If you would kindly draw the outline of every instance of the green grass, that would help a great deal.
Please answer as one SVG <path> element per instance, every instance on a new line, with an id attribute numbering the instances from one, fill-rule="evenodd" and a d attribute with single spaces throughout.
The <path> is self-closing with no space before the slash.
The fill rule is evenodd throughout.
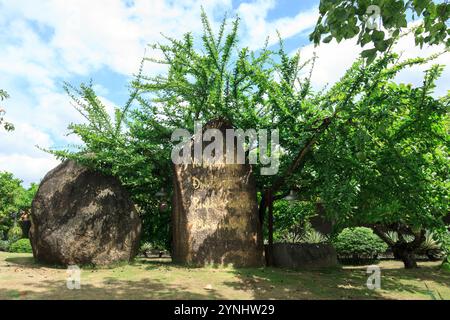
<path id="1" fill-rule="evenodd" d="M 121 264 L 112 268 L 86 268 L 81 271 L 81 290 L 69 290 L 66 286 L 67 271 L 63 268 L 44 266 L 35 263 L 30 254 L 16 254 L 0 252 L 0 299 L 450 299 L 450 273 L 439 269 L 440 262 L 430 262 L 420 263 L 420 270 L 404 270 L 401 263 L 394 261 L 384 261 L 379 264 L 382 273 L 380 290 L 369 290 L 366 286 L 367 275 L 365 267 L 359 266 L 320 270 L 291 270 L 271 268 L 234 269 L 230 268 L 192 268 L 171 264 L 170 259 L 148 259 L 140 258 L 130 265 Z"/>

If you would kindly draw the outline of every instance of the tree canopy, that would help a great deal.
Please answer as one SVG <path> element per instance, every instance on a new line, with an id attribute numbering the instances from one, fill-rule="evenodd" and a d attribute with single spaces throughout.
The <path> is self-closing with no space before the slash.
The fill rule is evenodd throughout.
<path id="1" fill-rule="evenodd" d="M 403 236 L 413 236 L 417 240 L 408 244 L 411 251 L 418 247 L 424 240 L 426 230 L 445 230 L 443 219 L 448 213 L 448 201 L 450 194 L 449 136 L 447 131 L 449 96 L 438 99 L 429 96 L 434 87 L 434 82 L 442 71 L 443 66 L 435 65 L 426 72 L 422 86 L 415 88 L 409 85 L 383 81 L 379 82 L 370 95 L 364 95 L 353 107 L 344 121 L 338 121 L 321 139 L 326 139 L 327 143 L 320 143 L 311 163 L 318 182 L 316 191 L 329 214 L 342 226 L 369 226 L 390 245 L 394 247 L 399 245 L 384 235 L 392 230 Z"/>

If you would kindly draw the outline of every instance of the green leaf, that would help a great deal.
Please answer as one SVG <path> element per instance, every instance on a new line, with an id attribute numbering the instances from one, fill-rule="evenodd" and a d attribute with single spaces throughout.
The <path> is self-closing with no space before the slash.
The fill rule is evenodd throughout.
<path id="1" fill-rule="evenodd" d="M 331 35 L 328 36 L 323 39 L 324 44 L 325 43 L 329 43 L 333 38 L 333 36 Z"/>
<path id="2" fill-rule="evenodd" d="M 373 62 L 376 57 L 377 53 L 377 49 L 375 48 L 371 49 L 369 49 L 362 51 L 361 56 L 366 59 L 367 64 L 369 64 Z"/>
<path id="3" fill-rule="evenodd" d="M 374 30 L 372 33 L 371 38 L 373 42 L 377 42 L 383 40 L 385 36 L 385 35 L 384 31 L 382 31 Z"/>

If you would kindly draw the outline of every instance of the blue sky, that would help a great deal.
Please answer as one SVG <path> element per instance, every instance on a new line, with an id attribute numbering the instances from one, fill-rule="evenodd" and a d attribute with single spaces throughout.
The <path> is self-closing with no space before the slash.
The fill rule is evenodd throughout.
<path id="1" fill-rule="evenodd" d="M 68 123 L 83 121 L 71 106 L 68 98 L 61 89 L 64 80 L 75 85 L 92 79 L 101 98 L 110 109 L 123 104 L 127 97 L 127 84 L 130 78 L 137 70 L 147 44 L 161 41 L 161 32 L 173 37 L 179 37 L 184 33 L 191 30 L 196 36 L 201 32 L 200 11 L 201 4 L 211 18 L 213 26 L 217 26 L 226 11 L 231 16 L 238 14 L 241 18 L 241 45 L 256 50 L 262 46 L 267 36 L 276 44 L 276 29 L 280 32 L 287 49 L 293 52 L 301 48 L 305 60 L 315 52 L 319 55 L 313 77 L 313 84 L 318 88 L 337 81 L 358 55 L 360 48 L 351 40 L 337 44 L 333 42 L 316 48 L 309 43 L 308 36 L 316 22 L 318 1 L 270 0 L 206 0 L 150 0 L 0 0 L 0 88 L 6 89 L 12 98 L 1 104 L 7 111 L 7 119 L 15 124 L 16 130 L 10 134 L 0 130 L 0 171 L 11 171 L 26 184 L 39 180 L 58 163 L 53 157 L 36 148 L 36 144 L 44 148 L 61 147 L 80 142 L 75 136 L 66 136 Z M 404 38 L 397 47 L 404 57 L 423 56 L 440 50 L 436 47 L 420 50 L 414 46 L 413 40 Z M 420 84 L 424 67 L 406 71 L 398 77 L 398 81 Z M 450 79 L 447 67 L 438 85 L 436 95 L 445 95 Z M 146 65 L 146 73 L 157 74 L 165 71 L 159 66 Z M 444 63 L 449 61 L 448 53 L 437 62 Z M 147 51 L 148 56 L 155 54 Z"/>

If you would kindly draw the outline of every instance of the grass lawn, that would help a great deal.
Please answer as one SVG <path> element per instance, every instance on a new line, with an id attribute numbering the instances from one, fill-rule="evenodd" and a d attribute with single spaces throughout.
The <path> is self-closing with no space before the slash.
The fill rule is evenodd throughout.
<path id="1" fill-rule="evenodd" d="M 97 269 L 88 268 L 81 271 L 81 290 L 69 290 L 66 286 L 67 269 L 36 265 L 31 254 L 16 254 L 0 252 L 0 299 L 446 299 L 450 299 L 450 273 L 438 269 L 439 262 L 422 262 L 418 270 L 404 270 L 400 262 L 392 261 L 384 261 L 379 264 L 381 268 L 381 290 L 369 290 L 366 286 L 367 275 L 365 267 L 347 267 L 323 270 L 290 270 L 271 268 L 239 269 L 227 268 L 191 268 L 171 264 L 169 259 L 148 259 L 140 258 L 130 265 L 120 265 L 113 268 Z"/>

